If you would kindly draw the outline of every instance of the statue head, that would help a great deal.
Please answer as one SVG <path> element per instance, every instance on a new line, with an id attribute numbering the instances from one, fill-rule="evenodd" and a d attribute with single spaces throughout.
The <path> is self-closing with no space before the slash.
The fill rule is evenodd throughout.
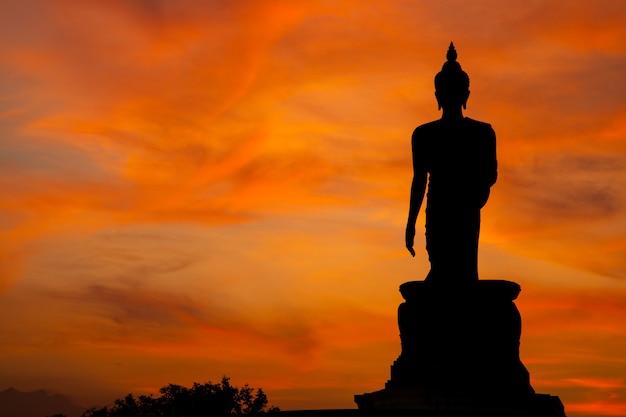
<path id="1" fill-rule="evenodd" d="M 444 64 L 441 71 L 437 73 L 434 80 L 435 86 L 435 93 L 440 109 L 443 107 L 461 107 L 466 108 L 466 103 L 469 96 L 469 77 L 462 69 L 460 65 L 457 61 L 457 53 L 452 42 L 451 42 L 446 56 L 447 60 Z"/>

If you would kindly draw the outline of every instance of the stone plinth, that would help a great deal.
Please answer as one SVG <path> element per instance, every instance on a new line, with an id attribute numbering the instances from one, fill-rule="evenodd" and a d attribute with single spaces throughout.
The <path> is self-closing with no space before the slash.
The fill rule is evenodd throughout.
<path id="1" fill-rule="evenodd" d="M 483 280 L 450 288 L 422 281 L 407 282 L 400 287 L 400 292 L 406 301 L 398 307 L 398 320 L 402 350 L 400 355 L 391 367 L 391 377 L 383 390 L 354 396 L 358 407 L 363 410 L 436 410 L 507 413 L 526 415 L 565 416 L 559 397 L 535 394 L 529 382 L 529 375 L 519 356 L 521 329 L 521 317 L 514 303 L 520 291 L 519 285 L 513 282 Z M 536 407 L 546 411 L 541 414 Z"/>

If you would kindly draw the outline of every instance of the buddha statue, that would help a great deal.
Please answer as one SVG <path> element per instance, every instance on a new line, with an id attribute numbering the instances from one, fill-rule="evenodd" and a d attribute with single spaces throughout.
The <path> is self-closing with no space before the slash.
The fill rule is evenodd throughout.
<path id="1" fill-rule="evenodd" d="M 496 142 L 494 131 L 490 125 L 464 116 L 463 111 L 466 107 L 469 94 L 469 78 L 457 61 L 457 52 L 451 42 L 443 68 L 435 77 L 435 96 L 442 115 L 440 119 L 418 126 L 412 136 L 413 177 L 408 218 L 406 229 L 406 246 L 410 253 L 415 256 L 414 246 L 415 226 L 418 214 L 426 194 L 425 224 L 426 232 L 426 248 L 431 267 L 425 281 L 442 284 L 465 283 L 478 280 L 477 261 L 480 224 L 480 210 L 487 202 L 491 187 L 497 180 Z"/>

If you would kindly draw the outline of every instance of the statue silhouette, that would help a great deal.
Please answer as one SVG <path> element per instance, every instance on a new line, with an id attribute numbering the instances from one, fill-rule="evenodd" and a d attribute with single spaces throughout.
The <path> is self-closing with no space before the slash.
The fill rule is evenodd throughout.
<path id="1" fill-rule="evenodd" d="M 469 94 L 469 78 L 458 63 L 456 49 L 451 41 L 442 70 L 435 77 L 435 94 L 439 108 L 443 110 L 441 119 L 418 126 L 412 134 L 412 149 L 414 176 L 412 182 L 409 212 L 406 230 L 406 246 L 410 253 L 415 256 L 414 246 L 415 224 L 424 196 L 428 179 L 428 188 L 426 208 L 426 246 L 431 267 L 425 281 L 440 283 L 463 283 L 478 280 L 477 264 L 478 244 L 480 224 L 480 210 L 486 203 L 490 193 L 490 187 L 496 182 L 497 172 L 495 133 L 490 125 L 463 116 Z"/>
<path id="2" fill-rule="evenodd" d="M 426 220 L 426 242 L 431 268 L 426 279 L 406 282 L 400 285 L 400 292 L 405 301 L 398 306 L 398 327 L 400 332 L 401 352 L 390 368 L 391 376 L 383 389 L 354 396 L 359 410 L 374 411 L 373 416 L 401 417 L 414 416 L 480 416 L 519 417 L 544 416 L 565 417 L 564 406 L 557 396 L 536 393 L 530 383 L 530 376 L 520 357 L 520 345 L 522 326 L 521 315 L 514 302 L 522 289 L 517 283 L 503 280 L 478 280 L 477 259 L 481 209 L 488 200 L 490 189 L 497 179 L 495 134 L 490 125 L 462 116 L 469 94 L 469 78 L 456 61 L 457 55 L 451 42 L 447 55 L 447 61 L 435 78 L 435 96 L 443 114 L 441 119 L 416 127 L 412 137 L 412 150 L 414 174 L 406 233 L 406 247 L 414 257 L 415 224 L 427 187 Z"/>

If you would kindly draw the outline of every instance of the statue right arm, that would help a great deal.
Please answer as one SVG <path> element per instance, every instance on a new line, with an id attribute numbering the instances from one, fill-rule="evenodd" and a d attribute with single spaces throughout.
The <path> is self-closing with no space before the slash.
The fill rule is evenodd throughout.
<path id="1" fill-rule="evenodd" d="M 427 171 L 421 158 L 419 153 L 417 135 L 419 129 L 416 129 L 412 137 L 413 174 L 413 178 L 411 187 L 409 211 L 405 235 L 405 240 L 406 246 L 411 255 L 415 257 L 415 252 L 413 248 L 414 244 L 415 230 L 415 225 L 419 211 L 421 207 L 425 193 L 427 180 Z"/>

